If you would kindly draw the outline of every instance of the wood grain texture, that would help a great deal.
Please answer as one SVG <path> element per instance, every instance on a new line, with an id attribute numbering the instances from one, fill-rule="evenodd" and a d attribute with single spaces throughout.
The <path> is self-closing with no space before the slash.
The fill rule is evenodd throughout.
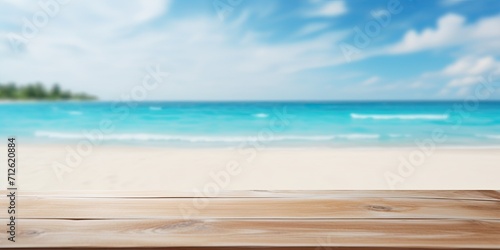
<path id="1" fill-rule="evenodd" d="M 195 194 L 172 192 L 150 192 L 146 194 L 139 192 L 93 192 L 89 193 L 77 192 L 72 197 L 70 192 L 18 192 L 17 227 L 18 241 L 12 244 L 8 242 L 6 230 L 0 230 L 0 247 L 202 247 L 317 247 L 326 250 L 331 247 L 428 248 L 500 248 L 500 192 L 495 191 L 255 191 L 228 191 L 217 197 L 205 197 Z M 7 207 L 6 191 L 1 192 L 0 207 Z M 6 224 L 7 219 L 6 208 L 0 211 L 1 224 Z"/>
<path id="2" fill-rule="evenodd" d="M 500 201 L 406 198 L 338 198 L 334 199 L 316 198 L 221 198 L 217 199 L 199 198 L 182 199 L 176 198 L 81 198 L 37 197 L 20 197 L 19 217 L 29 219 L 55 218 L 62 219 L 107 219 L 111 218 L 120 219 L 143 219 L 160 218 L 164 219 L 189 218 L 278 218 L 282 219 L 307 218 L 313 219 L 332 218 L 357 219 L 386 218 L 467 219 L 500 219 Z M 0 201 L 0 207 L 7 207 L 7 200 Z"/>
<path id="3" fill-rule="evenodd" d="M 268 219 L 254 219 L 250 220 L 234 219 L 174 220 L 149 219 L 135 220 L 90 220 L 26 219 L 19 222 L 19 239 L 15 247 L 35 246 L 40 247 L 66 247 L 113 246 L 117 247 L 136 246 L 320 246 L 347 246 L 360 247 L 364 246 L 387 247 L 437 247 L 476 248 L 498 248 L 500 244 L 500 220 L 413 220 L 395 219 L 334 220 L 330 219 L 312 220 L 294 219 L 290 220 Z M 0 237 L 5 240 L 7 233 L 1 232 Z"/>
<path id="4" fill-rule="evenodd" d="M 221 191 L 214 195 L 197 192 L 167 191 L 117 191 L 95 190 L 87 190 L 83 191 L 79 190 L 62 190 L 60 191 L 19 191 L 23 196 L 46 197 L 86 198 L 164 198 L 191 198 L 195 197 L 212 198 L 248 198 L 252 197 L 267 198 L 351 198 L 418 198 L 441 199 L 480 200 L 493 200 L 500 201 L 500 190 L 402 190 L 339 190 L 335 191 L 327 190 L 241 190 Z M 6 190 L 0 190 L 0 195 L 7 194 Z"/>
<path id="5" fill-rule="evenodd" d="M 259 246 L 250 247 L 252 246 L 237 247 L 235 246 L 226 247 L 228 246 L 223 247 L 219 246 L 215 247 L 209 247 L 203 246 L 205 247 L 127 247 L 123 249 L 130 250 L 142 250 L 146 249 L 151 250 L 159 250 L 163 249 L 168 250 L 320 250 L 321 247 L 312 246 L 302 247 L 292 246 L 294 247 L 287 247 L 265 246 L 267 247 Z M 421 248 L 395 247 L 332 247 L 326 247 L 325 250 L 392 250 L 441 250 L 454 249 L 452 248 L 431 247 Z M 76 248 L 72 247 L 58 247 L 56 248 L 52 248 L 50 249 L 65 250 L 73 250 L 77 249 L 81 250 L 85 249 L 92 250 L 114 250 L 118 248 L 110 247 L 80 247 Z M 12 248 L 15 249 L 21 250 L 34 249 L 41 249 L 46 250 L 47 248 L 38 247 L 40 248 L 18 247 L 20 248 Z"/>

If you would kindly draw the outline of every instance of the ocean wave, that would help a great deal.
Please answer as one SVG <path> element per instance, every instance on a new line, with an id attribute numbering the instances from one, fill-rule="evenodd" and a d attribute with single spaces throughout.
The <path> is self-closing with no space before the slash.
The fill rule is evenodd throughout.
<path id="1" fill-rule="evenodd" d="M 489 134 L 487 135 L 477 135 L 475 136 L 491 139 L 500 139 L 500 135 L 494 134 Z"/>
<path id="2" fill-rule="evenodd" d="M 162 109 L 162 107 L 152 106 L 150 106 L 149 109 L 155 111 L 163 110 Z"/>
<path id="3" fill-rule="evenodd" d="M 397 114 L 393 115 L 377 114 L 361 114 L 351 113 L 350 116 L 354 119 L 364 119 L 385 120 L 393 119 L 406 120 L 414 120 L 418 119 L 427 120 L 445 120 L 449 118 L 449 116 L 445 114 Z"/>
<path id="4" fill-rule="evenodd" d="M 163 141 L 196 142 L 220 142 L 225 143 L 234 142 L 257 141 L 329 141 L 338 139 L 351 140 L 356 140 L 377 139 L 381 136 L 377 134 L 349 134 L 329 135 L 307 136 L 298 135 L 276 136 L 200 136 L 178 135 L 153 134 L 141 133 L 126 133 L 124 134 L 112 134 L 101 136 L 103 137 L 97 140 L 112 141 Z M 35 137 L 42 137 L 54 139 L 90 139 L 94 136 L 83 133 L 69 133 L 45 131 L 35 131 Z"/>
<path id="5" fill-rule="evenodd" d="M 82 115 L 82 112 L 78 111 L 69 111 L 68 114 L 73 115 Z"/>
<path id="6" fill-rule="evenodd" d="M 413 137 L 409 134 L 389 134 L 389 137 L 394 138 L 399 138 L 404 137 L 406 138 Z"/>
<path id="7" fill-rule="evenodd" d="M 68 133 L 54 132 L 40 131 L 36 131 L 35 133 L 35 137 L 43 137 L 61 139 L 82 139 L 86 138 L 85 135 L 81 134 L 73 133 Z"/>
<path id="8" fill-rule="evenodd" d="M 378 134 L 345 134 L 343 135 L 338 135 L 334 136 L 337 138 L 346 139 L 376 139 L 380 138 L 380 135 Z"/>
<path id="9" fill-rule="evenodd" d="M 254 114 L 253 116 L 259 118 L 267 118 L 269 115 L 265 113 L 256 113 L 258 114 Z"/>

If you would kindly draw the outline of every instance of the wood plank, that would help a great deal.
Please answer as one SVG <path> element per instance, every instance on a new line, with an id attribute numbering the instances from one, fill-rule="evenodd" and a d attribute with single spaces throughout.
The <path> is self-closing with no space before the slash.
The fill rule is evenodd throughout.
<path id="1" fill-rule="evenodd" d="M 167 250 L 322 250 L 320 249 L 327 250 L 442 250 L 453 249 L 451 248 L 441 248 L 443 247 L 435 248 L 436 247 L 430 248 L 421 248 L 393 247 L 388 248 L 386 247 L 326 247 L 324 248 L 315 246 L 301 247 L 265 247 L 261 246 L 253 247 L 246 246 L 244 247 L 128 247 L 124 249 L 129 250 L 142 250 L 146 249 L 151 250 L 158 250 L 162 249 Z M 110 247 L 80 247 L 76 249 L 82 250 L 84 249 L 93 250 L 115 250 L 118 248 Z M 45 250 L 48 248 L 37 248 L 39 247 L 31 248 L 22 247 L 20 248 L 14 248 L 18 250 L 39 249 Z M 67 247 L 58 247 L 57 250 L 74 250 L 77 248 Z"/>
<path id="2" fill-rule="evenodd" d="M 282 198 L 278 199 L 258 198 L 193 198 L 189 199 L 169 198 L 148 198 L 144 199 L 132 198 L 72 198 L 23 196 L 18 198 L 18 217 L 25 219 L 61 218 L 72 219 L 106 219 L 179 218 L 183 219 L 194 218 L 333 218 L 351 218 L 355 219 L 372 218 L 406 218 L 451 219 L 500 219 L 500 201 L 464 200 L 405 198 L 332 198 L 328 199 L 320 198 Z M 0 207 L 8 207 L 7 199 L 0 199 Z M 7 218 L 7 210 L 0 210 L 1 218 Z"/>
<path id="3" fill-rule="evenodd" d="M 73 220 L 22 219 L 19 223 L 19 237 L 16 247 L 133 247 L 146 246 L 150 247 L 161 246 L 313 246 L 326 247 L 331 246 L 368 247 L 419 247 L 496 248 L 500 247 L 500 220 L 451 220 L 417 219 L 413 220 L 393 219 L 356 220 L 350 219 L 307 220 L 289 219 L 258 219 L 252 220 L 230 219 L 178 220 Z M 3 242 L 6 238 L 6 232 L 1 230 L 0 237 Z"/>
<path id="4" fill-rule="evenodd" d="M 125 198 L 190 198 L 194 197 L 213 198 L 248 198 L 252 197 L 267 198 L 300 198 L 304 197 L 311 198 L 364 198 L 417 198 L 475 200 L 491 200 L 500 201 L 500 190 L 334 190 L 251 190 L 224 190 L 211 195 L 206 193 L 182 191 L 142 191 L 124 190 L 120 191 L 112 190 L 84 190 L 32 191 L 19 190 L 17 193 L 23 196 L 47 197 L 88 198 L 92 197 L 109 198 L 116 198 L 120 197 Z M 0 196 L 8 193 L 4 190 L 0 190 Z"/>

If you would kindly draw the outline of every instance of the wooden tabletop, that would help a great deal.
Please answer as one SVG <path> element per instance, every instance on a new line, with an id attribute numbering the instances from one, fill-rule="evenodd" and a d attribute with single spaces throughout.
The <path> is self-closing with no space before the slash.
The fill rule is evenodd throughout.
<path id="1" fill-rule="evenodd" d="M 0 231 L 0 247 L 302 247 L 328 250 L 337 247 L 376 248 L 500 248 L 500 191 L 228 191 L 209 197 L 192 193 L 155 191 L 151 192 L 17 192 L 17 234 L 15 243 L 9 242 L 6 230 L 8 200 L 6 191 L 2 191 L 0 201 L 2 226 L 6 227 Z"/>

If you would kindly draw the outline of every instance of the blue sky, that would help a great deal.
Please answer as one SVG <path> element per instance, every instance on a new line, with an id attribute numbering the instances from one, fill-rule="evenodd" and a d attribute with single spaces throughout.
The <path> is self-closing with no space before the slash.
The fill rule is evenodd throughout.
<path id="1" fill-rule="evenodd" d="M 463 99 L 473 96 L 479 84 L 493 84 L 500 81 L 500 1 L 442 0 L 438 1 L 410 0 L 217 0 L 165 1 L 161 0 L 125 1 L 112 0 L 96 1 L 61 0 L 1 0 L 0 5 L 0 82 L 25 83 L 39 81 L 49 84 L 57 82 L 66 88 L 95 94 L 105 100 L 125 100 L 142 84 L 151 67 L 168 74 L 158 86 L 144 93 L 143 100 L 423 100 Z M 500 99 L 500 91 L 496 91 L 489 99 Z"/>

